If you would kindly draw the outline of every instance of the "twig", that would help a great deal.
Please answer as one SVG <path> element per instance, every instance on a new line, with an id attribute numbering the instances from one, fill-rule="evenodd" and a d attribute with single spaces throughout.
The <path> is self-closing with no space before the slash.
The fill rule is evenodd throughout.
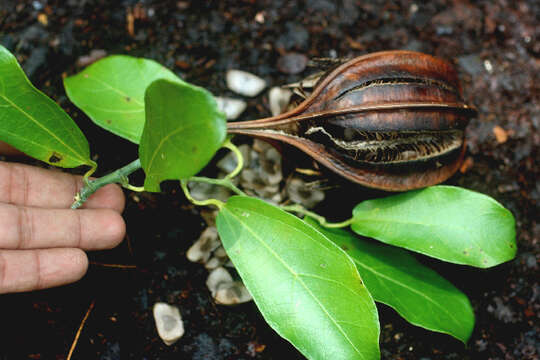
<path id="1" fill-rule="evenodd" d="M 127 188 L 134 191 L 142 191 L 144 188 L 135 187 L 129 184 L 128 176 L 135 171 L 141 168 L 140 158 L 109 174 L 97 179 L 89 180 L 85 177 L 84 180 L 85 185 L 84 186 L 75 197 L 74 202 L 71 207 L 73 209 L 79 208 L 88 198 L 91 195 L 100 188 L 111 183 L 118 183 Z"/>
<path id="2" fill-rule="evenodd" d="M 90 264 L 97 266 L 112 268 L 125 269 L 137 269 L 137 266 L 135 265 L 114 264 L 101 263 L 92 261 L 91 261 L 90 260 Z"/>
<path id="3" fill-rule="evenodd" d="M 95 303 L 95 299 L 94 301 L 93 299 L 84 317 L 83 318 L 70 349 L 70 350 L 67 356 L 66 360 L 70 360 L 74 351 L 83 328 L 86 322 L 86 321 L 94 307 Z"/>
<path id="4" fill-rule="evenodd" d="M 298 213 L 313 218 L 319 222 L 321 226 L 328 228 L 341 228 L 346 227 L 351 225 L 354 219 L 355 218 L 351 218 L 339 223 L 330 223 L 322 216 L 310 211 L 306 209 L 302 206 L 298 204 L 292 205 L 281 205 L 280 208 L 286 211 Z"/>

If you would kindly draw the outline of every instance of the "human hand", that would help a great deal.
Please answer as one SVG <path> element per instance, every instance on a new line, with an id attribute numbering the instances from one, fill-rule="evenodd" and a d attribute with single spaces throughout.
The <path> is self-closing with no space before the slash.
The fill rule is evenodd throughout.
<path id="1" fill-rule="evenodd" d="M 88 260 L 84 250 L 92 250 L 112 248 L 121 242 L 125 234 L 125 224 L 121 215 L 125 200 L 121 189 L 116 185 L 108 185 L 100 189 L 88 199 L 83 208 L 79 210 L 69 209 L 75 195 L 82 186 L 82 177 L 15 163 L 0 162 L 0 293 L 31 291 L 65 284 L 79 280 L 87 272 Z M 15 150 L 0 141 L 0 154 L 13 154 Z"/>

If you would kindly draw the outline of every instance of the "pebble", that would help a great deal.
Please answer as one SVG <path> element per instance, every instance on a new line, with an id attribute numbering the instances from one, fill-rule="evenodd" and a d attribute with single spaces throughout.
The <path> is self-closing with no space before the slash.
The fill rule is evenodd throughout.
<path id="1" fill-rule="evenodd" d="M 207 279 L 206 284 L 216 302 L 223 305 L 234 305 L 247 302 L 252 300 L 252 297 L 241 281 L 234 281 L 229 272 L 223 267 L 218 267 L 211 271 Z"/>
<path id="2" fill-rule="evenodd" d="M 79 67 L 85 67 L 89 65 L 106 56 L 107 56 L 107 52 L 105 50 L 101 49 L 92 49 L 88 55 L 81 56 L 77 59 L 76 64 Z"/>
<path id="3" fill-rule="evenodd" d="M 308 58 L 304 55 L 299 53 L 289 53 L 280 57 L 277 62 L 277 67 L 282 73 L 289 74 L 296 74 L 300 73 L 305 70 L 308 62 Z"/>
<path id="4" fill-rule="evenodd" d="M 238 162 L 236 156 L 233 152 L 230 152 L 221 159 L 216 163 L 216 166 L 222 171 L 226 173 L 230 173 L 236 169 Z"/>
<path id="5" fill-rule="evenodd" d="M 273 116 L 276 116 L 284 112 L 288 105 L 290 101 L 292 95 L 292 91 L 288 89 L 284 89 L 280 87 L 272 87 L 269 92 L 269 102 L 270 110 Z"/>
<path id="6" fill-rule="evenodd" d="M 197 200 L 203 200 L 213 198 L 223 201 L 227 201 L 230 196 L 230 192 L 227 188 L 218 185 L 199 182 L 189 182 L 188 186 L 190 190 L 192 197 Z"/>
<path id="7" fill-rule="evenodd" d="M 235 305 L 251 301 L 253 299 L 251 295 L 247 289 L 242 282 L 238 281 L 230 283 L 226 283 L 219 286 L 214 297 L 217 303 L 224 305 Z"/>
<path id="8" fill-rule="evenodd" d="M 259 94 L 266 86 L 266 81 L 263 79 L 253 74 L 244 71 L 238 70 L 229 70 L 226 75 L 226 80 L 228 88 L 238 94 L 250 97 L 253 97 Z"/>
<path id="9" fill-rule="evenodd" d="M 229 272 L 223 267 L 219 267 L 211 271 L 207 279 L 206 284 L 212 295 L 214 296 L 219 286 L 224 283 L 229 283 L 233 282 L 233 279 Z"/>
<path id="10" fill-rule="evenodd" d="M 310 187 L 309 184 L 298 178 L 292 178 L 288 183 L 286 189 L 289 198 L 292 202 L 300 204 L 305 207 L 309 209 L 314 207 L 325 198 L 325 193 L 317 188 Z"/>
<path id="11" fill-rule="evenodd" d="M 212 252 L 219 247 L 221 243 L 218 235 L 216 227 L 207 227 L 202 233 L 199 238 L 187 251 L 186 256 L 189 260 L 193 262 L 197 262 L 206 263 L 210 257 Z"/>
<path id="12" fill-rule="evenodd" d="M 219 110 L 225 113 L 227 120 L 234 120 L 238 118 L 247 107 L 247 103 L 243 100 L 239 99 L 224 97 L 216 97 L 217 106 Z"/>
<path id="13" fill-rule="evenodd" d="M 283 178 L 281 167 L 281 155 L 275 148 L 266 142 L 261 140 L 255 139 L 252 148 L 247 148 L 248 152 L 243 153 L 246 165 L 240 175 L 240 184 L 247 192 L 264 198 L 272 202 L 277 203 L 282 202 L 282 195 L 280 191 L 280 183 Z"/>
<path id="14" fill-rule="evenodd" d="M 221 266 L 225 264 L 229 261 L 228 255 L 226 254 L 225 249 L 221 246 L 220 246 L 213 252 L 213 256 L 205 263 L 205 267 L 210 270 L 214 269 Z"/>
<path id="15" fill-rule="evenodd" d="M 178 308 L 162 302 L 156 302 L 153 308 L 153 313 L 158 333 L 160 337 L 166 345 L 170 346 L 180 339 L 184 333 L 184 325 Z"/>

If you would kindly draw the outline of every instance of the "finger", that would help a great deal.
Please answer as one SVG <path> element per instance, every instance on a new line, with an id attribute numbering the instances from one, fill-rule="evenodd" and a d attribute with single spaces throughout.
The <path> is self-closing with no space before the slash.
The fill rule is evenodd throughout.
<path id="1" fill-rule="evenodd" d="M 81 249 L 64 248 L 59 249 L 21 250 L 0 250 L 0 293 L 19 292 L 37 290 L 61 285 L 73 282 L 79 280 L 86 272 L 88 265 L 88 260 L 85 253 Z"/>
<path id="2" fill-rule="evenodd" d="M 68 208 L 73 202 L 74 195 L 83 187 L 82 177 L 51 170 L 47 170 L 22 164 L 0 162 L 0 202 L 26 206 L 52 208 Z M 94 194 L 89 199 L 85 204 L 85 208 L 108 208 L 122 213 L 125 202 L 123 193 L 119 186 L 111 184 L 100 189 Z"/>
<path id="3" fill-rule="evenodd" d="M 63 247 L 81 248 L 86 250 L 105 249 L 112 248 L 122 241 L 125 234 L 125 224 L 120 214 L 110 209 L 84 209 L 80 210 L 62 209 L 47 209 L 26 207 L 6 204 L 0 204 L 0 248 L 7 249 L 29 249 Z"/>

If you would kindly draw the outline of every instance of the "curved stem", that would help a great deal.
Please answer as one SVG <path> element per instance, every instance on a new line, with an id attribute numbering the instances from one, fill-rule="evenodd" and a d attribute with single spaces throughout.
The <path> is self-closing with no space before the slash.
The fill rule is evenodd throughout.
<path id="1" fill-rule="evenodd" d="M 218 179 L 203 177 L 192 177 L 186 180 L 189 181 L 187 182 L 192 181 L 201 182 L 210 184 L 223 186 L 226 187 L 238 195 L 247 196 L 246 194 L 235 185 L 232 183 L 231 179 L 230 179 L 226 177 L 222 179 Z"/>
<path id="2" fill-rule="evenodd" d="M 237 165 L 235 169 L 230 173 L 225 176 L 225 179 L 231 179 L 235 177 L 239 174 L 242 169 L 244 165 L 244 161 L 243 156 L 237 146 L 235 145 L 231 142 L 231 138 L 228 138 L 226 142 L 222 146 L 233 152 L 236 157 L 237 163 Z"/>
<path id="3" fill-rule="evenodd" d="M 181 180 L 180 183 L 182 189 L 187 199 L 194 204 L 200 206 L 214 205 L 215 206 L 219 209 L 221 209 L 224 205 L 225 204 L 221 201 L 216 199 L 198 200 L 194 199 L 191 195 L 188 188 L 187 187 L 187 180 Z"/>
<path id="4" fill-rule="evenodd" d="M 298 204 L 293 205 L 284 205 L 280 206 L 280 208 L 287 211 L 294 212 L 301 214 L 306 215 L 313 218 L 319 222 L 321 226 L 328 228 L 341 228 L 349 226 L 353 222 L 353 218 L 348 219 L 342 222 L 334 223 L 330 223 L 322 216 L 310 211 L 306 209 L 302 206 Z"/>
<path id="5" fill-rule="evenodd" d="M 97 179 L 90 180 L 86 177 L 83 178 L 84 184 L 83 188 L 79 191 L 75 197 L 74 202 L 71 206 L 72 209 L 76 209 L 82 206 L 85 201 L 95 192 L 100 188 L 111 183 L 120 183 L 122 186 L 134 189 L 139 189 L 130 185 L 129 186 L 128 176 L 135 171 L 141 168 L 140 158 L 109 174 Z"/>

